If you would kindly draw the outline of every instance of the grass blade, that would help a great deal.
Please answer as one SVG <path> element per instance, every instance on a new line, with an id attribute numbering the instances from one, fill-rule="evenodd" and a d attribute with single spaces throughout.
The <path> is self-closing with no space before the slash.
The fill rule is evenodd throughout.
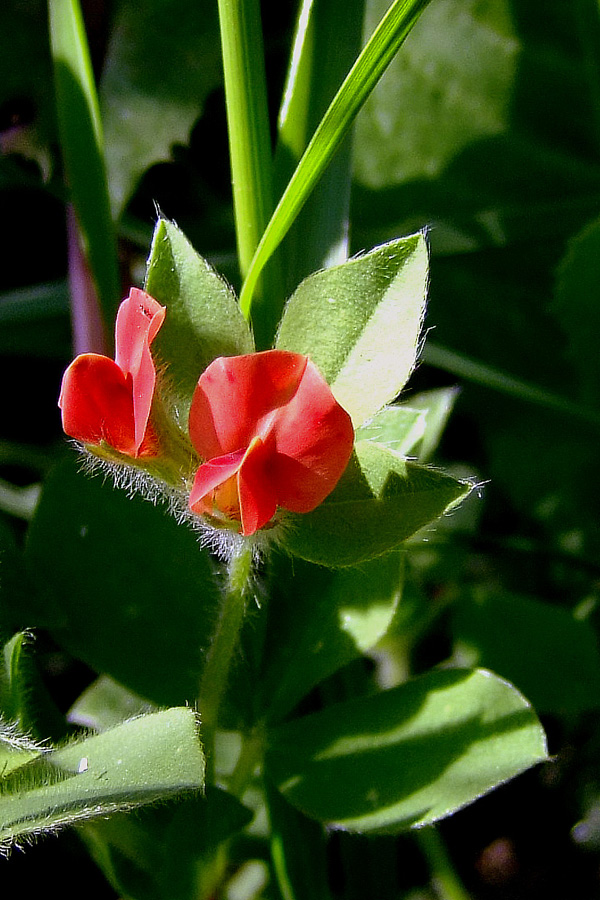
<path id="1" fill-rule="evenodd" d="M 104 158 L 102 130 L 98 102 L 82 16 L 78 0 L 49 0 L 49 20 L 51 47 L 54 69 L 58 121 L 65 173 L 83 242 L 85 252 L 95 284 L 105 320 L 110 323 L 115 316 L 119 295 L 119 284 L 115 235 L 111 217 Z"/>
<path id="2" fill-rule="evenodd" d="M 326 112 L 299 163 L 260 241 L 241 291 L 240 301 L 243 314 L 250 317 L 254 292 L 260 273 L 286 234 L 343 140 L 357 114 L 422 12 L 431 0 L 395 0 L 385 16 L 359 56 Z M 274 332 L 280 309 L 273 307 L 261 310 L 261 319 L 268 322 L 270 330 Z"/>

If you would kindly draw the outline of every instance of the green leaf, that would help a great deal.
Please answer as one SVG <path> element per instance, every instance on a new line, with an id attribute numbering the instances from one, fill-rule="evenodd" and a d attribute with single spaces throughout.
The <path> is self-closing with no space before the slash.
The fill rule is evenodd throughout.
<path id="1" fill-rule="evenodd" d="M 341 480 L 326 500 L 310 514 L 289 517 L 289 527 L 282 533 L 281 541 L 287 551 L 311 562 L 333 567 L 354 565 L 390 551 L 417 531 L 437 518 L 469 493 L 472 485 L 436 471 L 407 462 L 385 447 L 366 441 L 360 441 Z"/>
<path id="2" fill-rule="evenodd" d="M 25 560 L 32 587 L 27 617 L 31 624 L 49 628 L 57 642 L 98 672 L 109 674 L 128 688 L 159 705 L 183 704 L 195 699 L 204 651 L 212 638 L 213 624 L 220 600 L 208 554 L 200 546 L 192 531 L 178 524 L 162 507 L 114 489 L 100 477 L 86 477 L 77 471 L 77 461 L 70 460 L 56 467 L 48 479 L 28 535 Z"/>
<path id="3" fill-rule="evenodd" d="M 194 249 L 185 236 L 173 223 L 161 218 L 156 225 L 148 264 L 145 289 L 160 303 L 168 307 L 166 319 L 153 345 L 159 358 L 168 364 L 168 374 L 183 402 L 188 408 L 199 377 L 209 363 L 218 356 L 238 355 L 253 352 L 254 346 L 250 331 L 241 313 L 235 296 L 229 287 Z"/>
<path id="4" fill-rule="evenodd" d="M 24 649 L 30 637 L 28 632 L 17 632 L 4 646 L 0 658 L 0 717 L 12 723 L 16 723 L 22 728 L 26 728 L 27 718 L 25 707 L 27 692 L 23 668 L 24 658 Z"/>
<path id="5" fill-rule="evenodd" d="M 450 814 L 547 757 L 544 733 L 529 703 L 510 685 L 487 671 L 451 670 L 434 672 L 380 694 L 341 703 L 273 730 L 264 769 L 288 801 L 307 814 L 331 826 L 370 832 L 395 831 L 431 823 Z"/>
<path id="6" fill-rule="evenodd" d="M 416 234 L 374 249 L 370 253 L 308 277 L 297 289 L 286 307 L 276 343 L 279 348 L 309 355 L 329 383 L 336 398 L 351 416 L 355 427 L 360 426 L 400 393 L 416 363 L 426 296 L 428 265 L 427 245 L 423 234 Z"/>
<path id="7" fill-rule="evenodd" d="M 149 711 L 149 704 L 141 698 L 124 687 L 109 676 L 101 676 L 92 683 L 77 699 L 68 712 L 67 717 L 69 722 L 97 731 L 102 731 L 115 726 L 128 719 Z"/>
<path id="8" fill-rule="evenodd" d="M 386 447 L 401 456 L 409 456 L 422 439 L 425 433 L 426 421 L 426 413 L 411 406 L 385 406 L 371 419 L 359 427 L 356 432 L 356 440 L 371 440 Z"/>
<path id="9" fill-rule="evenodd" d="M 370 650 L 385 634 L 395 614 L 401 595 L 403 575 L 403 559 L 399 553 L 390 553 L 384 557 L 342 570 L 324 569 L 299 560 L 277 555 L 272 561 L 273 567 L 269 623 L 264 654 L 267 665 L 261 680 L 261 701 L 270 720 L 281 718 L 317 684 L 343 666 Z"/>
<path id="10" fill-rule="evenodd" d="M 470 664 L 487 666 L 509 680 L 525 693 L 540 713 L 575 714 L 599 708 L 600 704 L 600 655 L 594 631 L 588 622 L 577 620 L 569 610 L 526 597 L 491 591 L 481 591 L 460 600 L 454 612 L 454 635 L 461 658 L 467 657 Z"/>
<path id="11" fill-rule="evenodd" d="M 457 387 L 448 387 L 428 391 L 411 396 L 406 405 L 413 411 L 418 410 L 425 416 L 425 429 L 418 447 L 417 455 L 420 462 L 426 462 L 434 453 L 437 448 L 448 420 L 460 391 Z"/>
<path id="12" fill-rule="evenodd" d="M 188 144 L 192 125 L 201 113 L 206 98 L 222 81 L 218 24 L 216 4 L 199 4 L 193 0 L 180 0 L 175 9 L 171 0 L 149 0 L 145 3 L 141 22 L 139 5 L 133 0 L 120 0 L 117 6 L 100 85 L 100 97 L 106 140 L 106 156 L 113 213 L 118 217 L 123 210 L 142 174 L 153 164 L 170 158 L 173 144 Z"/>
<path id="13" fill-rule="evenodd" d="M 201 790 L 204 782 L 204 759 L 199 740 L 195 713 L 190 708 L 175 708 L 129 721 L 113 729 L 44 754 L 41 758 L 20 769 L 13 777 L 0 783 L 0 842 L 5 844 L 33 835 L 50 831 L 75 822 L 151 802 L 182 791 Z"/>
<path id="14" fill-rule="evenodd" d="M 240 302 L 245 315 L 250 313 L 254 290 L 263 267 L 284 237 L 346 136 L 357 114 L 430 0 L 394 0 L 354 64 L 320 122 L 266 228 L 242 287 Z M 280 309 L 264 309 L 261 313 L 262 330 L 275 331 Z"/>
<path id="15" fill-rule="evenodd" d="M 438 0 L 428 8 L 364 106 L 355 129 L 355 183 L 353 191 L 353 238 L 359 248 L 432 222 L 433 251 L 460 253 L 482 246 L 495 246 L 568 234 L 597 212 L 599 195 L 598 140 L 598 13 L 594 3 L 549 4 L 536 0 L 516 12 L 512 0 Z M 369 0 L 365 27 L 372 29 L 388 6 L 388 0 Z M 546 95 L 554 98 L 551 105 L 541 101 Z"/>
<path id="16" fill-rule="evenodd" d="M 78 0 L 49 0 L 49 17 L 59 129 L 63 159 L 71 198 L 85 247 L 86 254 L 106 322 L 112 321 L 116 312 L 120 290 L 117 261 L 116 240 L 111 215 L 104 159 L 104 146 L 98 102 L 83 20 Z"/>

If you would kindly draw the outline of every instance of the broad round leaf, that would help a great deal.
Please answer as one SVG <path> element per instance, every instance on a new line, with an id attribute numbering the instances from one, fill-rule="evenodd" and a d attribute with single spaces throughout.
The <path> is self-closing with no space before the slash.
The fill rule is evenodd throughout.
<path id="1" fill-rule="evenodd" d="M 332 705 L 323 711 L 272 730 L 264 769 L 288 801 L 308 815 L 332 826 L 362 832 L 392 832 L 429 824 L 448 815 L 547 757 L 544 733 L 529 703 L 514 687 L 485 670 L 448 670 L 431 673 L 379 694 Z"/>
<path id="2" fill-rule="evenodd" d="M 220 597 L 213 579 L 211 561 L 191 530 L 182 526 L 161 507 L 114 489 L 100 477 L 87 477 L 77 471 L 77 462 L 72 460 L 59 465 L 48 478 L 28 536 L 25 559 L 32 586 L 27 617 L 31 624 L 48 628 L 59 644 L 100 673 L 108 674 L 136 693 L 162 706 L 191 702 L 196 695 L 204 650 L 211 640 Z"/>

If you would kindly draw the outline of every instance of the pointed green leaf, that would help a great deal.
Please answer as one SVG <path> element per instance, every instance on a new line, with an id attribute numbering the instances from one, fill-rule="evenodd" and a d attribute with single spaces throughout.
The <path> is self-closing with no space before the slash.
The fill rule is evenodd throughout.
<path id="1" fill-rule="evenodd" d="M 150 705 L 144 700 L 110 677 L 103 675 L 94 681 L 78 698 L 68 712 L 67 717 L 69 722 L 96 731 L 103 731 L 150 710 Z"/>
<path id="2" fill-rule="evenodd" d="M 345 473 L 335 489 L 325 501 L 310 514 L 289 516 L 289 527 L 282 533 L 281 542 L 289 552 L 311 562 L 333 567 L 354 565 L 390 551 L 417 531 L 437 518 L 469 493 L 473 486 L 437 471 L 407 462 L 387 448 L 369 441 L 359 441 Z"/>
<path id="3" fill-rule="evenodd" d="M 25 714 L 24 706 L 26 693 L 23 670 L 24 648 L 30 636 L 27 632 L 18 632 L 4 645 L 0 659 L 0 716 L 7 721 L 18 723 L 24 728 Z"/>
<path id="4" fill-rule="evenodd" d="M 403 579 L 403 559 L 400 553 L 390 553 L 383 557 L 341 570 L 328 569 L 284 556 L 274 556 L 269 622 L 264 657 L 268 664 L 261 680 L 262 703 L 270 720 L 281 718 L 318 683 L 372 648 L 386 633 L 397 609 L 401 594 Z"/>
<path id="5" fill-rule="evenodd" d="M 428 391 L 412 396 L 407 404 L 413 410 L 418 410 L 423 413 L 425 420 L 425 429 L 418 450 L 418 459 L 422 462 L 426 462 L 436 450 L 447 422 L 458 396 L 459 391 L 458 387 L 448 387 Z"/>
<path id="6" fill-rule="evenodd" d="M 356 430 L 356 440 L 371 440 L 384 446 L 402 456 L 409 456 L 424 436 L 426 424 L 426 415 L 422 410 L 414 409 L 407 406 L 385 406 L 371 419 Z"/>
<path id="7" fill-rule="evenodd" d="M 190 708 L 175 708 L 132 720 L 103 733 L 86 738 L 45 754 L 43 758 L 24 767 L 11 779 L 4 779 L 0 796 L 0 842 L 5 844 L 32 835 L 47 832 L 68 824 L 151 802 L 182 791 L 201 790 L 204 782 L 204 759 L 199 740 L 195 713 Z"/>
<path id="8" fill-rule="evenodd" d="M 253 353 L 254 345 L 248 326 L 241 313 L 235 296 L 230 288 L 195 250 L 183 233 L 173 223 L 161 218 L 156 225 L 148 264 L 145 289 L 160 303 L 168 308 L 166 319 L 153 345 L 158 357 L 168 365 L 168 375 L 185 407 L 189 407 L 194 389 L 201 373 L 215 357 Z"/>
<path id="9" fill-rule="evenodd" d="M 341 703 L 272 730 L 264 769 L 288 801 L 308 815 L 332 826 L 367 832 L 395 831 L 429 824 L 452 813 L 547 757 L 544 733 L 530 705 L 513 686 L 484 670 L 447 670 L 432 673 L 380 694 Z"/>
<path id="10" fill-rule="evenodd" d="M 356 428 L 397 396 L 404 386 L 416 362 L 426 297 L 428 266 L 428 252 L 424 234 L 420 233 L 382 246 L 338 266 L 311 275 L 300 284 L 286 307 L 277 341 L 277 347 L 309 355 L 329 383 L 336 398 L 351 416 Z"/>

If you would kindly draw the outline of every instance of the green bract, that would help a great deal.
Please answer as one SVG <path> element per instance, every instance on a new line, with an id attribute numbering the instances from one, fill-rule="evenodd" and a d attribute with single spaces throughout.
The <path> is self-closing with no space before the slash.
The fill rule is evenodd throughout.
<path id="1" fill-rule="evenodd" d="M 254 343 L 248 327 L 239 309 L 235 296 L 229 287 L 194 249 L 183 233 L 173 223 L 160 218 L 155 229 L 148 263 L 145 288 L 158 302 L 167 307 L 165 323 L 156 341 L 157 357 L 168 365 L 168 372 L 176 393 L 182 401 L 182 413 L 187 413 L 194 389 L 200 375 L 212 360 L 219 356 L 239 355 L 254 352 Z M 182 421 L 183 428 L 188 422 Z"/>
<path id="2" fill-rule="evenodd" d="M 362 424 L 398 395 L 407 381 L 416 361 L 425 306 L 428 268 L 428 254 L 424 234 L 418 234 L 379 247 L 367 254 L 310 276 L 303 281 L 291 298 L 284 312 L 276 343 L 276 347 L 309 355 L 329 383 L 336 398 L 351 416 L 355 427 Z"/>
<path id="3" fill-rule="evenodd" d="M 471 483 L 459 481 L 438 471 L 407 462 L 385 446 L 361 440 L 355 445 L 355 453 L 338 485 L 322 505 L 308 515 L 290 517 L 290 522 L 281 539 L 287 551 L 313 562 L 334 566 L 352 565 L 388 552 L 442 514 L 452 505 L 465 498 L 472 488 Z"/>

